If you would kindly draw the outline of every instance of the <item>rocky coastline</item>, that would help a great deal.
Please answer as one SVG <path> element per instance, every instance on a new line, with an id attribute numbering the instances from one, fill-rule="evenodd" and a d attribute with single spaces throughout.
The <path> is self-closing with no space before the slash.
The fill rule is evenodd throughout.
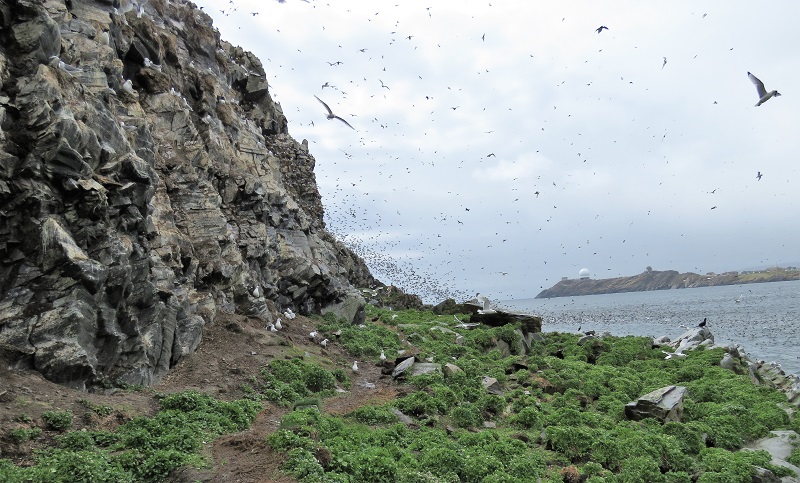
<path id="1" fill-rule="evenodd" d="M 582 278 L 578 279 L 563 279 L 550 288 L 541 291 L 535 298 L 547 298 L 633 292 L 690 288 L 796 280 L 800 280 L 800 272 L 795 269 L 776 268 L 772 270 L 754 273 L 727 272 L 722 274 L 709 273 L 704 275 L 691 272 L 681 273 L 673 270 L 657 271 L 651 269 L 634 276 L 603 279 Z"/>

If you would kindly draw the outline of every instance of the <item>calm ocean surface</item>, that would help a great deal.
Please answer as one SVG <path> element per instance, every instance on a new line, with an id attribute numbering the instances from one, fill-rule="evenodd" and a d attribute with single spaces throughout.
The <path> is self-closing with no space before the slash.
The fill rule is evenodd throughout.
<path id="1" fill-rule="evenodd" d="M 680 325 L 695 326 L 705 318 L 717 344 L 737 344 L 742 346 L 752 360 L 777 361 L 786 373 L 800 373 L 800 281 L 779 282 L 600 295 L 596 295 L 542 299 L 524 299 L 498 302 L 497 306 L 542 316 L 543 322 L 542 331 L 576 332 L 580 326 L 582 330 L 608 331 L 613 335 L 667 336 L 674 340 L 685 331 Z"/>

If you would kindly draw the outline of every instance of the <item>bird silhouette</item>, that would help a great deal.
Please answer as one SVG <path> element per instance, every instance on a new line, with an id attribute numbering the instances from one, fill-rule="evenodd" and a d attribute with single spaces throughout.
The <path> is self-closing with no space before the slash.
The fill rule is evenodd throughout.
<path id="1" fill-rule="evenodd" d="M 608 27 L 602 25 L 596 29 L 596 31 L 598 34 L 602 32 L 603 29 L 608 30 Z"/>
<path id="2" fill-rule="evenodd" d="M 355 130 L 355 128 L 349 124 L 346 120 L 334 114 L 328 105 L 318 97 L 315 95 L 314 97 L 324 106 L 327 111 L 327 119 L 331 120 L 332 119 L 337 119 L 339 120 L 352 129 Z"/>

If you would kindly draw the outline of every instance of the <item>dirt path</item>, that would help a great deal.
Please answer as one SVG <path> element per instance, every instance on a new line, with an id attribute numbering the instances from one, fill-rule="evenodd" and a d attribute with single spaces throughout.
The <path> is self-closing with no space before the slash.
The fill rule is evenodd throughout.
<path id="1" fill-rule="evenodd" d="M 268 331 L 260 320 L 240 316 L 221 314 L 214 325 L 206 328 L 202 343 L 196 352 L 182 361 L 155 386 L 137 391 L 120 391 L 113 394 L 84 393 L 49 382 L 33 371 L 9 370 L 6 363 L 0 365 L 0 457 L 10 459 L 17 464 L 30 464 L 33 450 L 53 445 L 56 433 L 45 431 L 42 438 L 21 445 L 2 437 L 14 428 L 40 424 L 42 412 L 50 410 L 70 410 L 75 415 L 73 429 L 111 429 L 138 415 L 153 415 L 157 410 L 156 393 L 169 393 L 194 389 L 227 400 L 244 397 L 242 387 L 273 359 L 299 357 L 306 355 L 316 356 L 330 369 L 341 367 L 353 376 L 350 389 L 323 401 L 323 413 L 344 415 L 364 405 L 389 401 L 397 397 L 397 387 L 390 378 L 382 377 L 375 361 L 359 361 L 359 372 L 353 375 L 351 369 L 353 358 L 333 341 L 324 349 L 307 337 L 314 327 L 312 320 L 299 316 L 291 321 L 284 321 L 284 329 L 276 333 Z M 281 417 L 288 410 L 267 402 L 251 428 L 245 432 L 224 436 L 207 446 L 204 453 L 212 463 L 207 469 L 186 468 L 176 472 L 169 481 L 182 482 L 290 482 L 295 480 L 281 474 L 280 467 L 284 459 L 266 444 L 266 437 L 277 429 Z M 89 405 L 103 405 L 113 408 L 112 414 L 100 417 L 89 409 Z"/>

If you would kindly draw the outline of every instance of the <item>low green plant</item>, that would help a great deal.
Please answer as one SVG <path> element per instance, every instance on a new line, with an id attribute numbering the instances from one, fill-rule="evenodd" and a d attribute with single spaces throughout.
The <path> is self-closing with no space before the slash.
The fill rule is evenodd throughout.
<path id="1" fill-rule="evenodd" d="M 138 417 L 118 427 L 115 432 L 101 431 L 71 431 L 56 437 L 58 447 L 36 452 L 34 465 L 22 468 L 0 462 L 0 481 L 19 482 L 27 481 L 68 482 L 80 481 L 93 482 L 152 482 L 164 480 L 176 467 L 187 465 L 199 466 L 205 463 L 199 451 L 203 444 L 224 433 L 243 430 L 250 426 L 261 407 L 260 403 L 250 400 L 220 401 L 194 390 L 166 395 L 159 401 L 160 411 L 152 418 Z M 71 413 L 63 411 L 42 416 L 44 420 L 61 428 L 67 427 L 67 420 L 71 425 Z"/>
<path id="2" fill-rule="evenodd" d="M 63 431 L 68 429 L 72 426 L 73 420 L 73 415 L 71 411 L 46 411 L 41 415 L 47 429 L 58 431 Z"/>
<path id="3" fill-rule="evenodd" d="M 41 436 L 42 432 L 41 428 L 34 427 L 32 428 L 17 428 L 10 431 L 9 435 L 12 441 L 19 444 L 31 440 L 35 439 Z"/>
<path id="4" fill-rule="evenodd" d="M 110 406 L 101 404 L 96 404 L 86 399 L 80 399 L 77 401 L 91 411 L 100 416 L 108 416 L 114 412 L 114 408 Z"/>

